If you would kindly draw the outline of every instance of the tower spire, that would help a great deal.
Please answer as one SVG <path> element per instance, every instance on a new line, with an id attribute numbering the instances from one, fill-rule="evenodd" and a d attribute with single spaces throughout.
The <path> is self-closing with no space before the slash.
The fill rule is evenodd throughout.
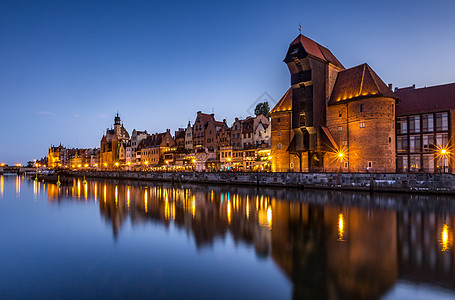
<path id="1" fill-rule="evenodd" d="M 299 34 L 301 34 L 301 25 L 299 21 Z"/>

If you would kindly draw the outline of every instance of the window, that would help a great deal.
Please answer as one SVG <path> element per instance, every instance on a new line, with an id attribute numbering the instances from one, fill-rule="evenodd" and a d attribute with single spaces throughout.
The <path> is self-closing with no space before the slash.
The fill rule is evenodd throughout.
<path id="1" fill-rule="evenodd" d="M 348 163 L 346 162 L 344 162 L 344 168 L 348 168 Z"/>
<path id="2" fill-rule="evenodd" d="M 433 132 L 434 124 L 434 122 L 433 115 L 431 114 L 427 115 L 423 115 L 422 118 L 422 131 L 425 132 Z"/>
<path id="3" fill-rule="evenodd" d="M 412 133 L 419 133 L 420 131 L 420 116 L 410 116 L 409 119 L 409 132 Z"/>
<path id="4" fill-rule="evenodd" d="M 277 150 L 281 150 L 282 148 L 282 144 L 277 144 Z"/>
<path id="5" fill-rule="evenodd" d="M 434 157 L 431 153 L 431 155 L 424 155 L 423 157 L 422 166 L 421 166 L 423 171 L 426 172 L 434 172 Z"/>
<path id="6" fill-rule="evenodd" d="M 409 171 L 412 172 L 419 171 L 421 168 L 421 162 L 420 155 L 412 155 L 410 156 L 409 165 Z"/>
<path id="7" fill-rule="evenodd" d="M 280 118 L 278 118 L 277 120 L 278 124 L 280 122 Z"/>
<path id="8" fill-rule="evenodd" d="M 343 128 L 342 126 L 338 126 L 338 132 L 340 132 L 344 129 Z"/>
<path id="9" fill-rule="evenodd" d="M 410 136 L 410 142 L 409 144 L 410 148 L 410 152 L 420 152 L 420 146 L 421 148 L 420 141 L 420 136 Z"/>
<path id="10" fill-rule="evenodd" d="M 407 132 L 407 119 L 405 118 L 399 118 L 397 122 L 397 129 L 399 134 L 406 134 Z"/>
<path id="11" fill-rule="evenodd" d="M 447 113 L 439 113 L 437 114 L 436 115 L 436 129 L 437 131 L 448 130 L 448 117 Z"/>
<path id="12" fill-rule="evenodd" d="M 342 142 L 343 146 L 347 146 L 347 140 L 343 140 Z"/>
<path id="13" fill-rule="evenodd" d="M 364 111 L 364 105 L 362 104 L 360 104 L 360 112 L 363 113 Z"/>
<path id="14" fill-rule="evenodd" d="M 402 137 L 397 137 L 397 145 L 396 145 L 398 153 L 399 152 L 403 152 L 407 151 L 408 145 L 408 141 L 406 136 L 400 136 Z"/>
<path id="15" fill-rule="evenodd" d="M 391 139 L 392 140 L 390 136 L 389 138 L 389 143 L 391 143 Z"/>
<path id="16" fill-rule="evenodd" d="M 423 135 L 422 146 L 423 146 L 423 150 L 424 152 L 428 152 L 433 149 L 435 148 L 434 145 L 434 135 L 432 134 L 428 134 L 430 135 Z"/>
<path id="17" fill-rule="evenodd" d="M 443 133 L 441 134 L 437 134 L 436 137 L 436 144 L 438 148 L 445 147 L 448 145 L 448 135 L 447 133 Z"/>
<path id="18" fill-rule="evenodd" d="M 338 113 L 339 117 L 342 117 L 342 110 L 339 110 Z"/>
<path id="19" fill-rule="evenodd" d="M 279 129 L 277 132 L 277 136 L 281 136 L 281 131 Z"/>
<path id="20" fill-rule="evenodd" d="M 365 122 L 363 121 L 361 122 L 359 122 L 359 124 L 360 128 L 365 128 Z"/>
<path id="21" fill-rule="evenodd" d="M 372 168 L 372 161 L 368 161 L 368 168 Z"/>
<path id="22" fill-rule="evenodd" d="M 397 163 L 398 171 L 401 172 L 407 172 L 408 168 L 408 157 L 406 156 L 398 156 Z"/>

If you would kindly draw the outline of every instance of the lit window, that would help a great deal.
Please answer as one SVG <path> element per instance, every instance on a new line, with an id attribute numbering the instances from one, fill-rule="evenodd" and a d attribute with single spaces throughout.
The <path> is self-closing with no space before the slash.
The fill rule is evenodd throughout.
<path id="1" fill-rule="evenodd" d="M 359 123 L 360 128 L 365 128 L 365 122 L 364 121 L 362 122 Z"/>
<path id="2" fill-rule="evenodd" d="M 344 129 L 343 128 L 342 126 L 338 126 L 338 132 L 340 132 Z"/>

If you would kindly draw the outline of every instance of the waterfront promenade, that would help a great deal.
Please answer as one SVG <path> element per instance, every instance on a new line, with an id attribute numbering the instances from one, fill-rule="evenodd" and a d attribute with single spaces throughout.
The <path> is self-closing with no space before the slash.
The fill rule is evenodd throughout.
<path id="1" fill-rule="evenodd" d="M 330 189 L 385 192 L 437 193 L 438 194 L 455 194 L 455 176 L 451 174 L 432 174 L 422 173 L 404 174 L 382 173 L 284 173 L 274 172 L 260 173 L 214 172 L 210 173 L 188 172 L 139 172 L 117 171 L 66 171 L 67 176 L 81 177 L 104 178 L 155 181 L 162 181 L 178 183 L 191 183 L 214 184 L 240 185 L 264 187 L 283 187 L 307 189 L 307 188 L 318 189 Z"/>

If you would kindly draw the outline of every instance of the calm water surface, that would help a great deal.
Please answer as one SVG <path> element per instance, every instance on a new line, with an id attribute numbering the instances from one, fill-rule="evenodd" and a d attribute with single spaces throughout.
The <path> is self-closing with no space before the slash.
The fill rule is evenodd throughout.
<path id="1" fill-rule="evenodd" d="M 453 237 L 455 226 L 455 199 L 444 196 L 425 196 L 269 189 L 141 182 L 90 180 L 85 184 L 80 180 L 74 180 L 72 185 L 59 187 L 11 175 L 0 176 L 0 298 L 50 298 L 83 299 L 87 298 L 226 299 L 455 299 L 455 268 Z"/>

